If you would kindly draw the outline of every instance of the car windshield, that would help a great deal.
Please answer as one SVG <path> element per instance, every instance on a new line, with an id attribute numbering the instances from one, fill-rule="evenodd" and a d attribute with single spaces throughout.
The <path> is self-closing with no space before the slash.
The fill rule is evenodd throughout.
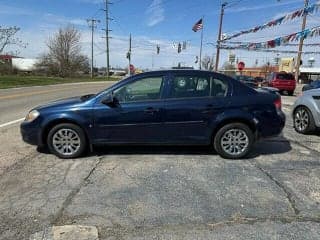
<path id="1" fill-rule="evenodd" d="M 282 73 L 281 74 L 277 74 L 277 77 L 275 77 L 279 80 L 294 80 L 294 76 L 292 74 Z"/>

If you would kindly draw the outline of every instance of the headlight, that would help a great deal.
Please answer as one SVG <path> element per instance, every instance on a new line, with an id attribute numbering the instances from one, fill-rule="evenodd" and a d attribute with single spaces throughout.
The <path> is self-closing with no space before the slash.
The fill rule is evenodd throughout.
<path id="1" fill-rule="evenodd" d="M 32 110 L 34 111 L 29 112 L 25 119 L 25 121 L 30 122 L 34 121 L 40 114 L 37 110 Z"/>

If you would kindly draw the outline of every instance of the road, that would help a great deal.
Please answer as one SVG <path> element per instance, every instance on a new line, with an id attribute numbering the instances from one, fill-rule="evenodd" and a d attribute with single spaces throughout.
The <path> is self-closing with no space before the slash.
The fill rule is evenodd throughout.
<path id="1" fill-rule="evenodd" d="M 296 134 L 293 130 L 289 113 L 295 97 L 283 97 L 284 109 L 288 116 L 288 120 L 282 136 L 258 142 L 248 159 L 234 161 L 222 159 L 208 148 L 162 147 L 137 147 L 131 148 L 119 147 L 98 149 L 92 154 L 81 159 L 69 160 L 61 160 L 47 153 L 38 152 L 35 147 L 22 143 L 19 131 L 19 123 L 13 121 L 23 118 L 29 109 L 37 105 L 51 100 L 103 90 L 109 83 L 92 84 L 70 85 L 4 90 L 0 90 L 0 134 L 0 193 L 0 239 L 28 239 L 31 234 L 39 233 L 42 237 L 42 231 L 52 226 L 73 225 L 96 226 L 99 233 L 99 239 L 107 240 L 122 239 L 247 239 L 320 239 L 320 140 L 318 135 L 305 136 Z"/>

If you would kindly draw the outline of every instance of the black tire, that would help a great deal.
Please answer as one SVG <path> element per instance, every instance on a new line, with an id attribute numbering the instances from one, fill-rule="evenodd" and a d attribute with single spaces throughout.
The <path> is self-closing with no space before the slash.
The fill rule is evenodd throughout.
<path id="1" fill-rule="evenodd" d="M 220 128 L 214 137 L 213 143 L 215 149 L 220 156 L 227 159 L 239 159 L 244 157 L 248 155 L 252 148 L 252 146 L 254 142 L 254 135 L 251 129 L 246 125 L 242 123 L 230 123 Z M 240 152 L 236 154 L 231 154 L 225 150 L 223 146 L 222 145 L 222 141 L 225 136 L 226 133 L 231 130 L 240 130 L 242 134 L 246 135 L 247 142 L 248 141 L 246 146 L 244 146 L 244 149 Z"/>
<path id="2" fill-rule="evenodd" d="M 48 135 L 47 138 L 47 144 L 50 152 L 60 158 L 65 159 L 70 159 L 79 157 L 83 154 L 87 147 L 87 142 L 85 134 L 83 130 L 78 126 L 74 124 L 67 123 L 63 123 L 55 126 L 50 130 Z M 72 147 L 76 147 L 75 148 L 74 152 L 71 151 L 74 149 L 69 146 L 67 151 L 71 150 L 69 154 L 69 152 L 64 154 L 64 153 L 60 152 L 63 151 L 68 148 L 64 148 L 59 152 L 57 145 L 57 143 L 55 147 L 54 141 L 54 137 L 56 138 L 60 136 L 65 137 L 69 137 L 64 135 L 63 136 L 59 134 L 62 131 L 68 131 L 73 134 L 77 134 L 71 136 L 77 136 L 76 139 L 76 144 Z M 62 140 L 65 141 L 72 141 L 70 137 L 70 140 Z M 69 142 L 65 143 L 64 144 L 71 144 L 70 142 Z M 63 144 L 59 144 L 62 146 Z"/>
<path id="3" fill-rule="evenodd" d="M 306 134 L 315 132 L 316 128 L 315 123 L 313 116 L 311 112 L 308 108 L 303 106 L 300 106 L 296 108 L 293 115 L 293 123 L 295 131 L 302 134 Z M 305 122 L 306 120 L 304 127 L 301 123 L 301 116 L 300 118 L 299 115 L 302 116 L 302 114 L 305 114 L 306 117 Z"/>
<path id="4" fill-rule="evenodd" d="M 294 92 L 295 91 L 288 91 L 288 95 L 291 96 L 293 96 Z"/>

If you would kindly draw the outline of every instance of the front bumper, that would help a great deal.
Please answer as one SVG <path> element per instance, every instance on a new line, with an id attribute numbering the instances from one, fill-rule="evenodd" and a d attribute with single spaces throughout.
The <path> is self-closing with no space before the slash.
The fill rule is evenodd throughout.
<path id="1" fill-rule="evenodd" d="M 42 145 L 41 136 L 41 130 L 35 119 L 35 121 L 33 122 L 25 122 L 27 121 L 22 122 L 20 126 L 20 130 L 22 138 L 23 141 L 29 144 L 38 146 Z"/>

